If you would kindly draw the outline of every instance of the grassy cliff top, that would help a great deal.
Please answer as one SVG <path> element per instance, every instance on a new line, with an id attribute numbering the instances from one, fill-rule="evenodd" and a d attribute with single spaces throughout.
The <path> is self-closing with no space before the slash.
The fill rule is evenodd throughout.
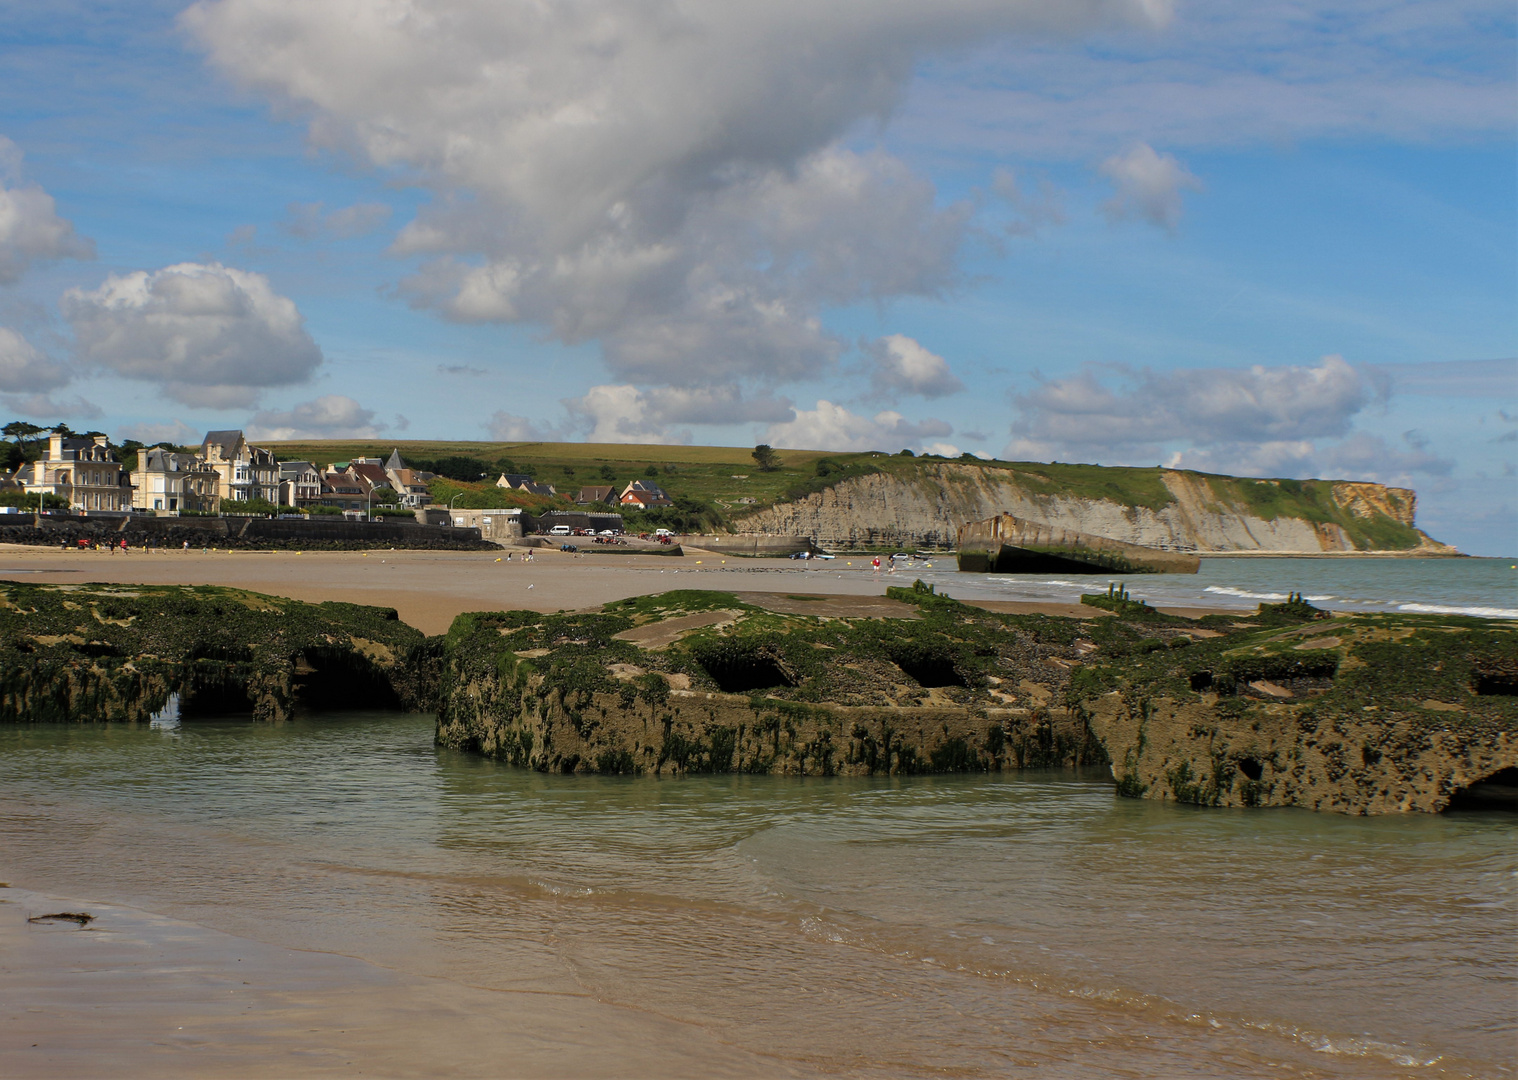
<path id="1" fill-rule="evenodd" d="M 856 477 L 882 473 L 905 482 L 939 482 L 929 473 L 946 463 L 1011 472 L 1023 489 L 1038 495 L 1097 500 L 1160 511 L 1175 501 L 1163 478 L 1170 470 L 1159 467 L 1114 467 L 1084 464 L 1021 462 L 862 452 L 777 449 L 777 469 L 761 472 L 748 447 L 526 442 L 404 441 L 299 441 L 267 444 L 283 459 L 307 459 L 322 465 L 363 456 L 385 458 L 396 447 L 409 462 L 459 457 L 478 460 L 487 476 L 476 484 L 453 483 L 434 496 L 444 501 L 462 488 L 491 496 L 493 505 L 521 505 L 533 511 L 552 507 L 518 496 L 494 496 L 493 481 L 507 467 L 552 484 L 570 498 L 584 485 L 615 484 L 620 488 L 635 479 L 653 479 L 672 495 L 712 505 L 721 517 L 741 527 L 741 516 L 782 502 L 793 501 Z M 1283 517 L 1342 526 L 1360 549 L 1399 550 L 1417 547 L 1421 539 L 1416 530 L 1384 514 L 1357 516 L 1336 500 L 1333 480 L 1254 479 L 1189 473 L 1209 487 L 1219 510 L 1246 512 L 1267 520 Z M 465 498 L 458 505 L 474 505 L 476 500 Z"/>

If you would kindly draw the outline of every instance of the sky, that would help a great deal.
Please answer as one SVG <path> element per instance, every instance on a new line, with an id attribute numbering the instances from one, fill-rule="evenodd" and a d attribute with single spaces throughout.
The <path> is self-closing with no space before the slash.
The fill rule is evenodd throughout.
<path id="1" fill-rule="evenodd" d="M 152 441 L 195 442 L 206 429 L 242 427 L 254 438 L 545 439 L 875 450 L 1192 468 L 1240 475 L 1370 480 L 1416 489 L 1421 528 L 1474 554 L 1518 555 L 1518 112 L 1514 5 L 1474 0 L 1225 3 L 1221 0 L 704 0 L 132 0 L 0 0 L 0 414 Z"/>

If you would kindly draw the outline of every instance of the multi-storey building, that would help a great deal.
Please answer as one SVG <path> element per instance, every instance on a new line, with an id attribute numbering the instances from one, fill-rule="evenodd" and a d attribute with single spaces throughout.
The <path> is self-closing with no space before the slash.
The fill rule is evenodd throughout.
<path id="1" fill-rule="evenodd" d="M 208 431 L 200 449 L 199 458 L 210 465 L 218 474 L 218 491 L 224 512 L 231 508 L 225 504 L 258 499 L 274 503 L 279 500 L 280 484 L 279 465 L 272 451 L 248 444 L 241 430 Z"/>
<path id="2" fill-rule="evenodd" d="M 132 472 L 132 503 L 137 509 L 173 513 L 185 511 L 216 511 L 219 503 L 219 476 L 215 468 L 195 455 L 175 452 L 155 447 L 140 450 L 138 468 Z"/>
<path id="3" fill-rule="evenodd" d="M 57 495 L 67 499 L 71 508 L 88 512 L 92 510 L 120 511 L 131 509 L 132 493 L 129 477 L 123 473 L 105 435 L 69 436 L 54 432 L 49 435 L 46 456 L 38 461 L 23 464 L 14 477 L 28 494 L 44 493 Z"/>
<path id="4" fill-rule="evenodd" d="M 426 478 L 420 471 L 409 468 L 401 457 L 397 447 L 392 453 L 385 463 L 384 468 L 392 488 L 398 493 L 400 505 L 410 508 L 419 508 L 428 505 L 431 500 L 430 491 Z"/>
<path id="5" fill-rule="evenodd" d="M 304 507 L 322 501 L 322 481 L 321 474 L 313 463 L 306 461 L 285 461 L 279 463 L 279 504 L 283 506 Z"/>

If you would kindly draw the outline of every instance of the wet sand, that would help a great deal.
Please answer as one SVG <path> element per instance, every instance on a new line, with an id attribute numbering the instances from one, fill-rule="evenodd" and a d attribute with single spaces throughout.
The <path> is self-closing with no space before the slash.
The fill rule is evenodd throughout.
<path id="1" fill-rule="evenodd" d="M 0 547 L 0 578 L 24 582 L 225 585 L 311 602 L 338 601 L 394 607 L 402 620 L 428 634 L 444 633 L 457 615 L 467 611 L 520 609 L 547 611 L 586 609 L 623 598 L 682 588 L 776 594 L 780 598 L 811 594 L 837 597 L 882 598 L 886 586 L 911 584 L 911 569 L 891 573 L 872 569 L 868 556 L 804 563 L 790 560 L 734 558 L 691 550 L 683 557 L 619 556 L 614 560 L 538 548 L 528 563 L 524 551 L 478 552 L 385 551 L 343 552 L 172 551 L 121 555 L 16 546 Z M 1091 618 L 1099 612 L 1075 604 L 971 601 L 991 610 Z M 832 604 L 816 604 L 818 614 L 883 614 L 887 603 L 878 599 L 854 612 Z M 811 606 L 793 601 L 779 609 L 798 611 Z"/>
<path id="2" fill-rule="evenodd" d="M 135 909 L 0 887 L 0 1071 L 7 1077 L 277 1077 L 364 1076 L 558 1077 L 613 1076 L 799 1076 L 787 1065 L 723 1045 L 705 1029 L 643 1011 L 606 1004 L 583 992 L 490 990 L 388 970 L 356 958 L 268 945 Z M 69 922 L 30 923 L 27 918 L 57 912 L 88 912 L 96 918 L 84 928 Z"/>

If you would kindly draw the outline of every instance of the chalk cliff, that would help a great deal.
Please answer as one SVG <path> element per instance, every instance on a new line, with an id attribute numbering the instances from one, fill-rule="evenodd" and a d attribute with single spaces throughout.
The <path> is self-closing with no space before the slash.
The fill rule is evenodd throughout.
<path id="1" fill-rule="evenodd" d="M 1104 484 L 1110 494 L 1088 483 L 1076 491 L 1030 469 L 926 461 L 907 471 L 896 469 L 850 479 L 800 499 L 767 507 L 734 522 L 736 531 L 808 536 L 824 547 L 952 547 L 959 526 L 1003 513 L 1050 526 L 1162 549 L 1205 552 L 1320 552 L 1385 550 L 1451 555 L 1454 551 L 1415 528 L 1415 492 L 1369 483 L 1241 479 L 1170 470 L 1099 470 L 1119 476 L 1132 473 L 1152 482 L 1138 497 L 1122 489 L 1121 478 Z"/>

